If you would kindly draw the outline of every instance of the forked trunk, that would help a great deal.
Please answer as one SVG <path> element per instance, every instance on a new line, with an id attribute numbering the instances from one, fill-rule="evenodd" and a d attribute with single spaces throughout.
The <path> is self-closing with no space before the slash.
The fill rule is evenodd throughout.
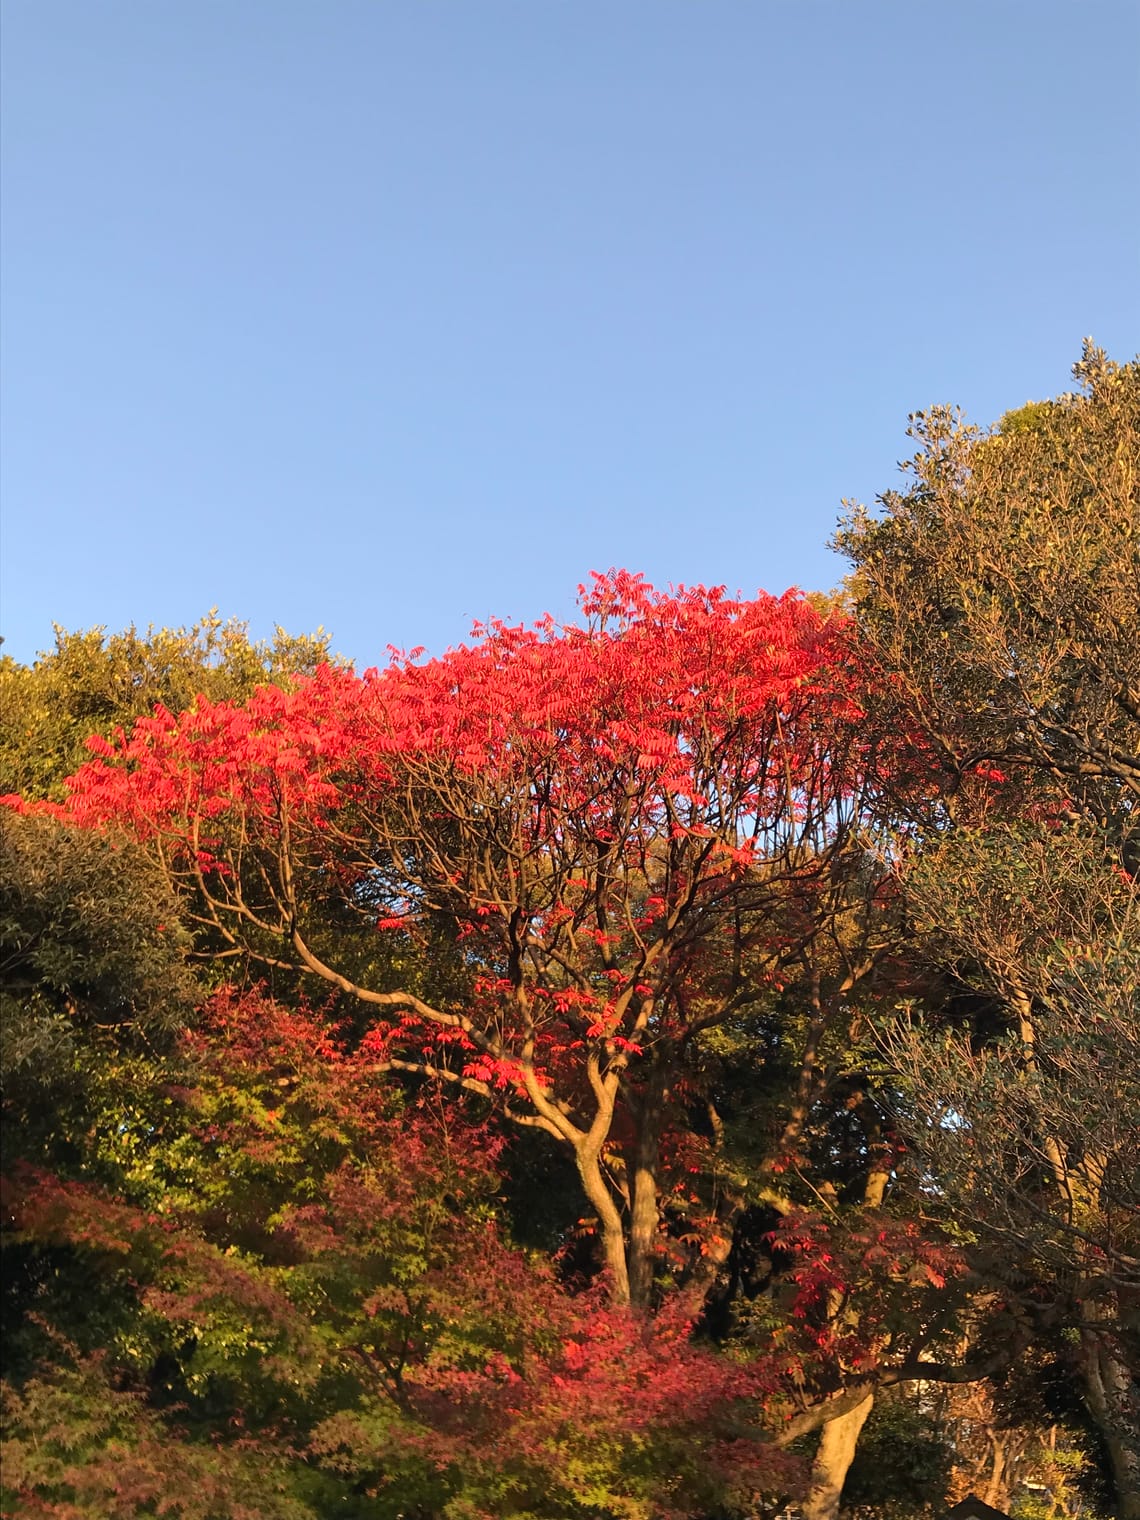
<path id="1" fill-rule="evenodd" d="M 1000 1432 L 991 1430 L 987 1433 L 991 1444 L 991 1471 L 988 1483 L 982 1496 L 985 1503 L 994 1508 L 1004 1505 L 1008 1498 L 1006 1486 L 1006 1444 Z"/>
<path id="2" fill-rule="evenodd" d="M 804 1520 L 836 1520 L 847 1474 L 854 1458 L 860 1433 L 873 1406 L 874 1395 L 870 1392 L 864 1400 L 851 1409 L 827 1422 L 822 1428 L 819 1444 L 812 1467 L 809 1493 L 801 1512 Z"/>

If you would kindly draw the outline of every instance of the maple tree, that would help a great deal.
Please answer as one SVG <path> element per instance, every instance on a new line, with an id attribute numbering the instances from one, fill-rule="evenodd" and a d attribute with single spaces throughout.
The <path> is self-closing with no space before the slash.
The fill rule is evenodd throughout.
<path id="1" fill-rule="evenodd" d="M 566 1516 L 697 1515 L 795 1491 L 803 1463 L 772 1446 L 755 1412 L 778 1393 L 780 1359 L 735 1361 L 693 1342 L 688 1323 L 673 1313 L 649 1320 L 608 1304 L 597 1291 L 567 1293 L 548 1264 L 512 1246 L 504 1228 L 496 1166 L 504 1142 L 429 1088 L 411 1105 L 376 1084 L 369 1059 L 321 1016 L 227 991 L 214 998 L 200 1027 L 184 1040 L 180 1084 L 106 1137 L 101 1173 L 114 1187 L 26 1168 L 10 1178 L 5 1203 L 27 1249 L 77 1255 L 98 1295 L 115 1297 L 120 1315 L 110 1335 L 91 1305 L 76 1334 L 104 1336 L 90 1347 L 46 1345 L 50 1364 L 10 1387 L 4 1478 L 27 1512 L 46 1515 L 157 1512 L 202 1517 L 224 1512 L 225 1485 L 240 1483 L 251 1516 L 328 1514 L 353 1502 L 361 1515 Z"/>
<path id="2" fill-rule="evenodd" d="M 1089 349 L 1077 369 L 1082 393 L 1013 413 L 986 435 L 939 410 L 918 418 L 911 484 L 841 530 L 856 567 L 848 600 L 653 589 L 624 571 L 594 578 L 573 624 L 488 625 L 440 660 L 397 654 L 378 672 L 320 663 L 320 640 L 252 646 L 238 624 L 147 636 L 64 635 L 33 671 L 4 662 L 0 767 L 26 793 L 0 812 L 0 941 L 6 958 L 3 1228 L 9 1491 L 20 1513 L 215 1513 L 240 1486 L 254 1514 L 538 1518 L 758 1514 L 795 1500 L 807 1520 L 929 1506 L 948 1480 L 1012 1497 L 1016 1473 L 1041 1472 L 1065 1514 L 1102 1478 L 1132 1514 L 1135 1463 L 1136 747 L 1134 604 L 1136 371 Z M 96 758 L 61 785 L 86 727 Z"/>
<path id="3" fill-rule="evenodd" d="M 617 574 L 584 595 L 584 627 L 486 628 L 476 645 L 423 665 L 396 657 L 385 672 L 320 671 L 291 691 L 264 689 L 243 705 L 199 703 L 179 718 L 162 710 L 113 742 L 93 742 L 101 757 L 71 780 L 67 819 L 131 829 L 184 891 L 214 956 L 248 956 L 273 971 L 307 971 L 380 1016 L 359 1045 L 374 1075 L 396 1071 L 479 1095 L 516 1123 L 566 1145 L 598 1222 L 614 1304 L 651 1305 L 669 1275 L 685 1284 L 691 1316 L 722 1272 L 753 1185 L 726 1185 L 711 1072 L 723 1064 L 710 1037 L 775 1018 L 784 1073 L 769 1093 L 779 1118 L 764 1143 L 757 1184 L 773 1200 L 778 1173 L 808 1164 L 805 1149 L 817 1109 L 848 1100 L 843 1060 L 862 1018 L 850 999 L 892 942 L 889 882 L 862 839 L 863 769 L 870 746 L 855 697 L 857 663 L 844 618 L 794 594 L 739 603 L 701 588 L 664 595 Z M 875 1294 L 899 1290 L 915 1240 L 898 1255 L 890 1220 L 844 1239 L 846 1288 L 825 1231 L 799 1230 L 789 1282 L 803 1311 L 802 1332 L 787 1344 L 781 1393 L 791 1396 L 784 1441 L 824 1424 L 817 1513 L 837 1497 L 845 1461 L 885 1368 L 876 1350 L 886 1344 Z M 869 1094 L 857 1105 L 865 1138 L 861 1205 L 880 1209 L 897 1151 Z M 370 957 L 344 928 L 354 919 L 375 924 L 387 951 Z M 813 1289 L 817 1253 L 830 1261 L 827 1303 Z M 438 978 L 441 924 L 460 952 Z M 692 1105 L 708 1106 L 712 1133 L 694 1131 Z M 792 1195 L 779 1193 L 779 1214 L 796 1213 Z M 912 1310 L 916 1358 L 924 1313 Z M 436 993 L 418 967 L 435 964 Z"/>
<path id="4" fill-rule="evenodd" d="M 844 621 L 797 594 L 740 601 L 701 587 L 662 593 L 619 571 L 583 590 L 580 625 L 487 626 L 471 645 L 422 663 L 395 654 L 388 668 L 359 675 L 327 666 L 289 690 L 265 687 L 243 704 L 202 700 L 179 717 L 163 709 L 111 741 L 91 741 L 99 756 L 70 780 L 66 816 L 83 824 L 124 826 L 149 845 L 221 952 L 316 976 L 377 1013 L 363 1043 L 377 1069 L 428 1076 L 489 1099 L 514 1123 L 538 1128 L 572 1151 L 583 1191 L 597 1219 L 614 1302 L 650 1303 L 661 1218 L 664 1128 L 689 1047 L 699 1035 L 752 1007 L 822 938 L 837 951 L 839 998 L 871 964 L 850 892 L 865 890 L 859 842 L 861 752 L 852 653 Z M 461 984 L 434 1000 L 414 988 L 361 982 L 339 960 L 328 908 L 370 920 L 384 937 L 410 947 L 446 921 L 460 946 Z"/>

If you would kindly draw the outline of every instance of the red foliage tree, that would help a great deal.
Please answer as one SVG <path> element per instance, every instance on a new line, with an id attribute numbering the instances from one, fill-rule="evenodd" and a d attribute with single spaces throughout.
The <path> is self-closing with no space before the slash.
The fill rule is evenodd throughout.
<path id="1" fill-rule="evenodd" d="M 503 1140 L 427 1088 L 409 1105 L 376 1084 L 370 1059 L 318 1016 L 248 993 L 216 996 L 187 1045 L 184 1079 L 162 1128 L 141 1137 L 135 1168 L 115 1192 L 26 1171 L 13 1178 L 5 1202 L 24 1243 L 77 1253 L 96 1282 L 117 1276 L 139 1315 L 115 1348 L 9 1391 L 13 1427 L 5 1455 L 13 1491 L 30 1514 L 127 1514 L 152 1503 L 160 1513 L 205 1515 L 226 1481 L 258 1486 L 247 1512 L 299 1519 L 343 1507 L 348 1488 L 370 1513 L 675 1516 L 696 1515 L 795 1489 L 803 1465 L 771 1443 L 762 1416 L 778 1394 L 787 1356 L 732 1358 L 694 1341 L 678 1305 L 652 1319 L 608 1303 L 600 1290 L 567 1293 L 548 1264 L 512 1246 L 504 1234 L 494 1162 Z M 165 1441 L 172 1457 L 165 1468 L 153 1459 Z"/>
<path id="2" fill-rule="evenodd" d="M 835 924 L 862 861 L 853 834 L 860 810 L 861 755 L 847 625 L 794 592 L 739 601 L 703 587 L 660 593 L 623 571 L 583 587 L 580 624 L 477 628 L 477 641 L 424 664 L 395 653 L 388 668 L 361 675 L 326 666 L 290 691 L 265 687 L 243 705 L 205 701 L 178 717 L 161 710 L 97 752 L 70 782 L 69 816 L 84 823 L 125 826 L 150 843 L 225 950 L 320 977 L 377 1012 L 364 1046 L 376 1069 L 419 1073 L 485 1096 L 515 1123 L 539 1128 L 572 1150 L 584 1193 L 597 1217 L 615 1303 L 650 1301 L 661 1213 L 663 1135 L 691 1041 L 765 996 Z M 459 941 L 461 975 L 444 995 L 356 976 L 328 925 L 332 900 L 406 948 L 445 922 Z M 831 933 L 844 989 L 866 971 L 865 947 Z"/>

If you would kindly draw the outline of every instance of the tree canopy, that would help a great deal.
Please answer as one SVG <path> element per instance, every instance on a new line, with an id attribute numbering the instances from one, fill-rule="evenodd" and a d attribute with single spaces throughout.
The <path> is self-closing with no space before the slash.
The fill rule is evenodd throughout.
<path id="1" fill-rule="evenodd" d="M 477 626 L 469 643 L 432 659 L 417 650 L 364 673 L 328 657 L 322 635 L 260 645 L 215 617 L 179 633 L 66 635 L 33 667 L 3 661 L 0 952 L 4 957 L 5 1512 L 15 1514 L 580 1520 L 927 1517 L 970 1489 L 1029 1517 L 1140 1515 L 1140 1127 L 1140 926 L 1135 885 L 1140 789 L 1138 365 L 1114 365 L 1089 344 L 1072 395 L 1021 409 L 984 433 L 941 409 L 911 419 L 919 450 L 875 513 L 853 508 L 838 534 L 854 570 L 843 597 L 654 588 L 625 570 L 592 577 L 574 622 Z"/>

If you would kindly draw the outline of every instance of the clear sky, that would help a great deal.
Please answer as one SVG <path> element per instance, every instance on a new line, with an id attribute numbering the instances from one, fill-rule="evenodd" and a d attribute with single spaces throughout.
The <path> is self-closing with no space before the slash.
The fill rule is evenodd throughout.
<path id="1" fill-rule="evenodd" d="M 591 569 L 625 564 L 654 580 L 827 588 L 844 572 L 825 546 L 844 496 L 870 499 L 892 483 L 908 412 L 940 400 L 961 403 L 977 421 L 1064 388 L 1086 332 L 1121 359 L 1136 352 L 1140 319 L 1140 7 L 1135 0 L 862 0 L 2 0 L 2 608 L 5 651 L 25 660 L 52 641 L 51 626 L 183 624 L 215 604 L 263 632 L 329 627 L 336 649 L 370 664 L 392 643 L 441 650 L 489 612 L 520 619 L 571 611 L 575 584 Z"/>

